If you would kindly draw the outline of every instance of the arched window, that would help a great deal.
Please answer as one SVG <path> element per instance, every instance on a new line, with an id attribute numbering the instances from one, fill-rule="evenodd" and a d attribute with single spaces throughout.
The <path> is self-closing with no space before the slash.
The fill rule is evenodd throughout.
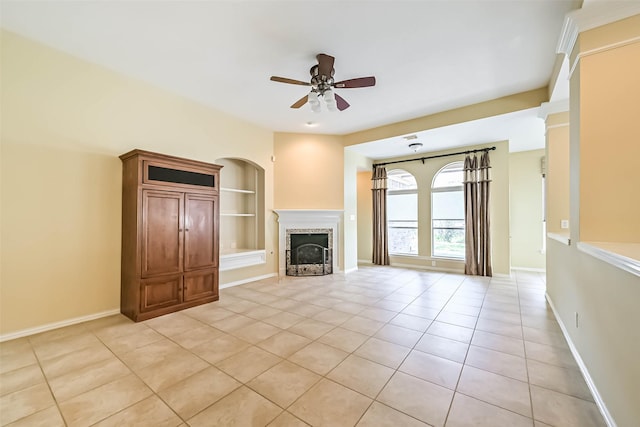
<path id="1" fill-rule="evenodd" d="M 463 161 L 447 164 L 435 175 L 432 185 L 432 257 L 438 257 L 464 259 L 465 255 L 465 234 L 463 176 Z"/>
<path id="2" fill-rule="evenodd" d="M 397 169 L 392 170 L 387 173 L 388 188 L 387 193 L 387 224 L 389 253 L 399 255 L 418 255 L 418 214 L 417 185 L 415 177 L 410 173 L 403 170 Z"/>

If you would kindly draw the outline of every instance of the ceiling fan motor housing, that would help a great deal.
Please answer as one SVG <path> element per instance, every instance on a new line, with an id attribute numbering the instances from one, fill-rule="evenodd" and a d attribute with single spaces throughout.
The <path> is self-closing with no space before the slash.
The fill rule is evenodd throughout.
<path id="1" fill-rule="evenodd" d="M 316 65 L 310 68 L 311 79 L 311 83 L 314 91 L 322 95 L 333 86 L 334 82 L 333 76 L 335 72 L 334 68 L 331 69 L 331 76 L 320 75 L 319 69 L 319 65 Z"/>

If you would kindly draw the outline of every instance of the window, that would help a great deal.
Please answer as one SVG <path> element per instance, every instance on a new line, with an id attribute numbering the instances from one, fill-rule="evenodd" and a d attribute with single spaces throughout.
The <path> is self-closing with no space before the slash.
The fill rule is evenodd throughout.
<path id="1" fill-rule="evenodd" d="M 390 170 L 387 175 L 388 180 L 387 203 L 387 224 L 389 251 L 390 254 L 412 255 L 418 255 L 418 217 L 417 184 L 413 175 L 403 170 Z"/>
<path id="2" fill-rule="evenodd" d="M 464 259 L 465 253 L 465 223 L 463 179 L 463 162 L 454 162 L 443 167 L 434 177 L 432 187 L 432 256 L 449 258 Z"/>

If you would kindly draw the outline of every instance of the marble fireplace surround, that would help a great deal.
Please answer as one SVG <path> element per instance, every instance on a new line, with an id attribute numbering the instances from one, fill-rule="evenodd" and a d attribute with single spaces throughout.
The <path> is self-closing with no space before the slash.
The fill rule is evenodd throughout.
<path id="1" fill-rule="evenodd" d="M 340 224 L 342 220 L 343 210 L 313 210 L 291 209 L 278 209 L 273 211 L 278 215 L 279 231 L 278 249 L 279 261 L 279 276 L 286 276 L 286 238 L 287 230 L 294 230 L 327 229 L 331 230 L 332 240 L 329 244 L 333 251 L 332 266 L 333 273 L 338 273 L 339 247 L 339 240 Z"/>

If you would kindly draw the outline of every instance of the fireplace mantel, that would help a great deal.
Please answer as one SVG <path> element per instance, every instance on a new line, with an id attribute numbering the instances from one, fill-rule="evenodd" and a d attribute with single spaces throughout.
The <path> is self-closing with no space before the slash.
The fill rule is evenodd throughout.
<path id="1" fill-rule="evenodd" d="M 315 210 L 293 209 L 278 209 L 273 211 L 278 215 L 279 231 L 279 275 L 283 277 L 286 273 L 286 233 L 287 229 L 332 229 L 333 239 L 332 245 L 333 249 L 333 271 L 338 273 L 339 248 L 338 243 L 339 239 L 340 227 L 343 215 L 343 210 Z"/>

